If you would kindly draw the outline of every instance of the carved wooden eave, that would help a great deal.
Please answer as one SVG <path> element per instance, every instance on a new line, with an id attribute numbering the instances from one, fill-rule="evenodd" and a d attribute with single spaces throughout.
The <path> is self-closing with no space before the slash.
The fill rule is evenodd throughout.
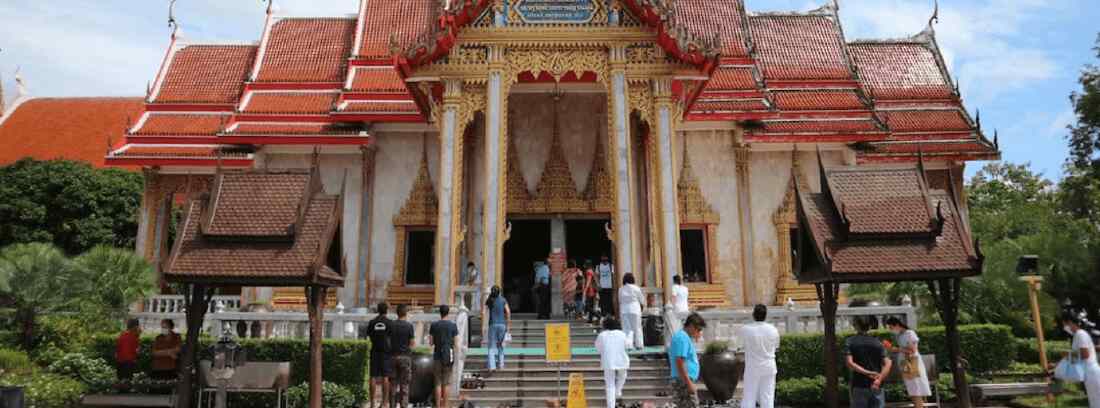
<path id="1" fill-rule="evenodd" d="M 403 206 L 393 220 L 394 226 L 432 226 L 437 224 L 438 204 L 438 198 L 433 186 L 428 168 L 426 145 L 422 149 L 421 159 L 417 176 Z"/>
<path id="2" fill-rule="evenodd" d="M 679 181 L 677 186 L 680 217 L 681 224 L 720 224 L 720 216 L 707 201 L 702 192 L 694 172 L 689 153 L 685 142 L 683 153 L 683 163 Z"/>
<path id="3" fill-rule="evenodd" d="M 586 182 L 586 186 L 582 196 L 588 203 L 591 212 L 610 213 L 613 207 L 612 184 L 612 180 L 611 175 L 608 171 L 607 160 L 603 145 L 604 138 L 597 132 L 595 152 L 591 168 Z"/>

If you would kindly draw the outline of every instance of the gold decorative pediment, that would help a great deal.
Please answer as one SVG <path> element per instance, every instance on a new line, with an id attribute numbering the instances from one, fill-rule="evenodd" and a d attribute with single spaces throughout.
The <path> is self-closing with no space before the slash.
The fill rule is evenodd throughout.
<path id="1" fill-rule="evenodd" d="M 506 59 L 508 66 L 508 71 L 512 76 L 509 81 L 516 81 L 515 74 L 527 71 L 537 74 L 545 71 L 559 81 L 566 73 L 573 72 L 579 75 L 585 72 L 594 72 L 599 80 L 603 82 L 608 68 L 607 53 L 599 49 L 518 49 L 507 51 Z"/>
<path id="2" fill-rule="evenodd" d="M 607 159 L 604 151 L 602 135 L 597 130 L 595 152 L 592 165 L 582 197 L 588 202 L 590 210 L 594 212 L 603 212 L 610 213 L 613 207 L 612 186 L 612 180 L 611 175 L 608 170 Z"/>
<path id="3" fill-rule="evenodd" d="M 558 115 L 558 102 L 561 95 L 554 95 L 555 101 L 553 105 L 554 113 L 553 127 L 550 152 L 536 189 L 535 198 L 528 202 L 527 208 L 528 212 L 543 213 L 571 213 L 587 211 L 589 206 L 581 197 L 576 188 L 570 167 L 561 146 Z"/>
<path id="4" fill-rule="evenodd" d="M 425 143 L 423 147 L 418 173 L 408 197 L 398 214 L 394 217 L 393 222 L 394 226 L 419 226 L 436 225 L 438 212 L 438 199 L 430 177 Z"/>
<path id="5" fill-rule="evenodd" d="M 681 224 L 719 224 L 720 216 L 707 201 L 702 192 L 694 172 L 685 140 L 680 178 L 677 186 L 680 220 Z"/>
<path id="6" fill-rule="evenodd" d="M 508 114 L 508 135 L 507 166 L 506 181 L 507 211 L 510 213 L 519 213 L 526 212 L 527 204 L 531 199 L 531 195 L 527 188 L 525 180 L 519 165 L 519 159 L 514 143 L 515 138 L 512 129 L 512 118 L 514 115 Z"/>

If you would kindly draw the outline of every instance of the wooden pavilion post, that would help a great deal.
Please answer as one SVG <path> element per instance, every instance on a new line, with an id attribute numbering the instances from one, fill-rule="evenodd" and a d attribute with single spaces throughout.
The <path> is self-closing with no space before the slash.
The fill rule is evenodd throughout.
<path id="1" fill-rule="evenodd" d="M 836 332 L 836 315 L 838 306 L 839 284 L 831 281 L 827 281 L 815 284 L 820 303 L 820 307 L 824 324 L 824 347 L 825 373 L 826 383 L 824 393 L 826 408 L 839 408 L 839 353 Z"/>
<path id="2" fill-rule="evenodd" d="M 323 314 L 324 301 L 327 287 L 317 285 L 307 287 L 308 314 L 310 325 L 310 351 L 309 408 L 322 408 L 322 371 L 323 367 L 322 358 L 322 344 L 324 323 Z"/>
<path id="3" fill-rule="evenodd" d="M 177 368 L 179 381 L 177 387 L 176 408 L 191 408 L 194 388 L 195 369 L 199 353 L 197 349 L 204 319 L 206 313 L 213 295 L 213 290 L 202 284 L 189 284 L 186 296 L 187 305 L 185 318 L 187 327 L 187 333 L 179 364 Z"/>
<path id="4" fill-rule="evenodd" d="M 966 376 L 966 371 L 961 360 L 961 347 L 958 326 L 958 306 L 961 289 L 961 277 L 941 279 L 937 281 L 931 280 L 927 282 L 932 295 L 936 302 L 942 319 L 945 325 L 946 345 L 958 401 L 958 408 L 970 408 L 971 404 L 968 382 Z"/>

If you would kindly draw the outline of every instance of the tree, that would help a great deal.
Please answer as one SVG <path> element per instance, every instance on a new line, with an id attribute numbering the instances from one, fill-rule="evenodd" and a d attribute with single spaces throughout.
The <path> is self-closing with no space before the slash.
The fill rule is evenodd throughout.
<path id="1" fill-rule="evenodd" d="M 85 163 L 61 160 L 41 161 L 24 159 L 0 169 L 0 247 L 16 243 L 39 242 L 51 242 L 71 256 L 82 253 L 99 244 L 130 248 L 134 247 L 143 185 L 142 175 L 118 169 L 95 169 Z"/>
<path id="2" fill-rule="evenodd" d="M 81 293 L 89 291 L 87 283 L 83 281 L 74 264 L 54 245 L 42 243 L 15 244 L 4 248 L 0 252 L 0 287 L 14 310 L 14 319 L 18 327 L 22 346 L 29 350 L 34 346 L 36 322 L 41 315 L 52 312 L 74 310 L 82 300 Z"/>
<path id="3" fill-rule="evenodd" d="M 1073 92 L 1070 97 L 1076 118 L 1076 123 L 1068 126 L 1070 132 L 1067 137 L 1069 146 L 1069 158 L 1066 165 L 1067 173 L 1062 183 L 1062 201 L 1066 209 L 1078 216 L 1086 218 L 1095 224 L 1100 224 L 1100 67 L 1086 64 L 1079 78 L 1082 90 Z M 1094 51 L 1100 60 L 1100 35 L 1098 35 Z"/>
<path id="4" fill-rule="evenodd" d="M 100 245 L 74 259 L 79 272 L 88 286 L 94 288 L 87 296 L 86 301 L 81 304 L 83 311 L 117 321 L 124 317 L 129 306 L 135 302 L 153 293 L 156 288 L 155 272 L 151 264 L 142 257 L 131 251 Z"/>

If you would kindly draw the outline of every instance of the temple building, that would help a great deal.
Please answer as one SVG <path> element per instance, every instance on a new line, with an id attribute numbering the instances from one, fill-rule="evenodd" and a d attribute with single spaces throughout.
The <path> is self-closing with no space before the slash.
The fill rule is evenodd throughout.
<path id="1" fill-rule="evenodd" d="M 105 158 L 108 165 L 142 168 L 146 179 L 137 250 L 163 267 L 173 244 L 183 196 L 210 195 L 215 175 L 246 169 L 271 172 L 317 171 L 318 191 L 342 200 L 334 247 L 345 285 L 329 301 L 360 308 L 381 300 L 422 305 L 456 303 L 466 293 L 496 284 L 514 297 L 513 311 L 531 311 L 532 262 L 548 260 L 555 275 L 569 262 L 611 258 L 618 274 L 633 273 L 655 306 L 665 301 L 674 275 L 686 278 L 695 306 L 729 306 L 816 301 L 813 286 L 799 286 L 791 273 L 799 238 L 798 194 L 822 194 L 823 176 L 851 169 L 877 169 L 910 175 L 896 193 L 933 209 L 947 205 L 959 218 L 958 230 L 969 230 L 962 174 L 968 161 L 999 159 L 999 150 L 965 109 L 939 49 L 932 23 L 908 38 L 851 41 L 844 36 L 835 2 L 807 12 L 747 13 L 742 0 L 363 0 L 355 14 L 330 19 L 268 14 L 262 36 L 256 44 L 185 43 L 174 34 L 139 115 Z M 279 309 L 305 305 L 303 290 L 292 288 L 240 288 L 246 302 L 269 302 Z M 891 191 L 844 191 L 844 205 L 859 210 L 892 205 Z M 907 247 L 907 256 L 938 256 L 934 239 L 929 245 Z M 480 284 L 465 281 L 468 262 L 480 270 Z M 256 198 L 271 193 L 256 186 Z"/>

